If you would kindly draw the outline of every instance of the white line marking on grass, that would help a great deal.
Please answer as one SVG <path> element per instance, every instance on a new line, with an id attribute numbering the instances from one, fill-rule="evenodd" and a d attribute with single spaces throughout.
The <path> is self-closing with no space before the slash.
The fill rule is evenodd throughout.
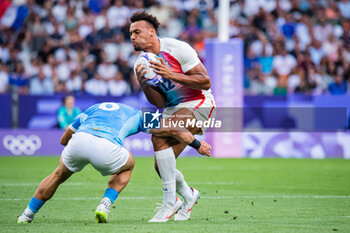
<path id="1" fill-rule="evenodd" d="M 328 195 L 321 196 L 309 195 L 289 196 L 283 195 L 285 196 L 202 196 L 202 199 L 256 199 L 276 199 L 280 198 L 285 199 L 323 199 L 321 198 L 328 199 L 343 199 L 350 198 L 350 195 L 346 196 Z M 68 198 L 54 198 L 51 200 L 58 201 L 68 201 L 73 200 L 71 201 L 78 200 L 78 201 L 85 200 L 99 200 L 102 198 L 100 197 L 70 197 Z M 128 200 L 150 200 L 159 199 L 163 198 L 161 196 L 147 197 L 143 196 L 137 197 L 132 197 L 128 196 L 130 197 L 120 197 L 117 199 Z M 0 201 L 21 201 L 30 200 L 30 198 L 0 198 Z M 344 216 L 346 217 L 350 217 L 350 216 Z"/>
<path id="2" fill-rule="evenodd" d="M 244 184 L 241 182 L 197 182 L 193 181 L 195 182 L 190 181 L 189 183 L 192 183 L 198 185 L 229 185 Z"/>
<path id="3" fill-rule="evenodd" d="M 274 196 L 270 195 L 272 196 L 217 196 L 212 197 L 208 196 L 209 197 L 204 196 L 201 198 L 206 199 L 276 199 L 280 198 L 285 199 L 326 199 L 343 199 L 350 198 L 350 194 L 349 196 L 327 195 L 323 196 L 307 195 L 301 195 L 291 196 L 287 195 L 279 196 Z"/>
<path id="4" fill-rule="evenodd" d="M 34 182 L 22 183 L 5 183 L 1 184 L 0 182 L 0 186 L 14 187 L 33 186 L 38 186 L 40 183 L 40 181 L 39 181 L 35 183 Z M 241 182 L 189 182 L 198 185 L 231 185 L 242 184 Z M 93 183 L 75 182 L 68 182 L 61 185 L 68 186 L 91 186 L 102 185 L 106 185 L 103 183 Z"/>
<path id="5" fill-rule="evenodd" d="M 35 183 L 34 182 L 24 183 L 5 183 L 1 184 L 0 182 L 0 186 L 15 187 L 33 186 L 38 186 L 40 183 L 40 181 Z M 88 185 L 97 185 L 95 184 L 88 183 L 76 182 L 72 182 L 68 183 L 61 184 L 64 186 L 71 186 Z"/>

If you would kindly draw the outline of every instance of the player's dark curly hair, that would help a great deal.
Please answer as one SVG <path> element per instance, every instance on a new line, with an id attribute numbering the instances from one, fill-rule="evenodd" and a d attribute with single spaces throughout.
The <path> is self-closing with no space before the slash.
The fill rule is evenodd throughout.
<path id="1" fill-rule="evenodd" d="M 131 23 L 144 20 L 151 24 L 155 29 L 156 31 L 156 33 L 158 29 L 160 25 L 160 24 L 158 20 L 155 16 L 152 15 L 147 13 L 147 12 L 143 10 L 144 11 L 138 11 L 133 14 L 130 18 Z"/>

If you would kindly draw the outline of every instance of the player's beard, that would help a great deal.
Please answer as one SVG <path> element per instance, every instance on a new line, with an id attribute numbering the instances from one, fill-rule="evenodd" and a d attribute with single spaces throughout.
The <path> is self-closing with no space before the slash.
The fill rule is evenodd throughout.
<path id="1" fill-rule="evenodd" d="M 137 51 L 142 51 L 143 50 L 141 45 L 137 44 L 133 44 L 134 50 Z"/>
<path id="2" fill-rule="evenodd" d="M 139 46 L 134 46 L 134 50 L 137 51 L 142 51 L 142 48 Z"/>

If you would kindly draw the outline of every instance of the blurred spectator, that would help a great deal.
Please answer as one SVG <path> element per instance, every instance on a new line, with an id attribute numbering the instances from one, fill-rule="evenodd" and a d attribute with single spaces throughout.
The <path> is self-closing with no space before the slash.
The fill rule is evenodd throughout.
<path id="1" fill-rule="evenodd" d="M 85 81 L 88 80 L 92 79 L 94 77 L 96 70 L 96 63 L 95 61 L 96 59 L 94 55 L 88 55 L 86 58 L 85 64 L 85 68 L 83 70 L 83 78 Z"/>
<path id="2" fill-rule="evenodd" d="M 69 78 L 66 82 L 66 87 L 67 91 L 72 93 L 79 94 L 82 90 L 82 84 L 81 69 L 79 65 L 74 71 L 72 71 Z"/>
<path id="3" fill-rule="evenodd" d="M 296 87 L 298 87 L 300 83 L 301 77 L 304 77 L 305 73 L 304 69 L 294 69 L 290 76 L 289 75 L 287 86 L 288 93 L 294 93 L 296 89 Z"/>
<path id="4" fill-rule="evenodd" d="M 274 56 L 272 65 L 273 71 L 277 76 L 278 77 L 284 78 L 288 77 L 296 66 L 297 65 L 295 57 L 290 54 L 288 54 L 286 48 L 282 45 L 277 45 L 276 48 L 276 55 Z"/>
<path id="5" fill-rule="evenodd" d="M 126 81 L 124 80 L 121 72 L 118 72 L 113 79 L 108 82 L 108 86 L 109 92 L 111 96 L 121 96 L 125 95 L 130 94 L 130 87 Z"/>
<path id="6" fill-rule="evenodd" d="M 61 129 L 66 129 L 81 112 L 81 110 L 73 105 L 75 105 L 75 100 L 74 96 L 69 95 L 63 98 L 63 106 L 59 109 L 57 114 L 58 120 L 59 125 Z"/>
<path id="7" fill-rule="evenodd" d="M 127 22 L 130 15 L 130 9 L 126 6 L 124 5 L 123 0 L 115 0 L 114 3 L 114 5 L 110 7 L 107 11 L 107 18 L 109 23 L 109 27 L 112 28 L 120 27 L 118 28 L 120 28 L 124 26 Z"/>
<path id="8" fill-rule="evenodd" d="M 273 77 L 269 75 L 264 75 L 258 66 L 252 72 L 254 73 L 249 75 L 251 76 L 255 76 L 251 82 L 250 85 L 250 90 L 252 94 L 259 95 L 269 95 L 273 94 L 273 92 L 276 86 L 276 79 Z"/>
<path id="9" fill-rule="evenodd" d="M 343 32 L 341 38 L 340 38 L 344 44 L 345 49 L 349 50 L 350 48 L 350 21 L 348 20 L 349 21 L 344 21 L 342 24 L 342 28 Z"/>
<path id="10" fill-rule="evenodd" d="M 296 87 L 294 92 L 301 94 L 299 93 L 311 94 L 316 85 L 315 84 L 314 82 L 310 81 L 306 73 L 302 70 L 300 70 L 299 75 L 300 75 L 299 78 L 300 78 L 299 85 Z"/>
<path id="11" fill-rule="evenodd" d="M 30 47 L 32 51 L 37 51 L 41 49 L 44 44 L 46 34 L 44 25 L 43 24 L 39 15 L 34 15 L 34 22 L 28 24 L 31 37 L 30 43 Z"/>
<path id="12" fill-rule="evenodd" d="M 287 14 L 287 16 L 285 18 L 285 22 L 282 26 L 282 30 L 283 34 L 284 35 L 286 39 L 292 39 L 295 34 L 295 29 L 296 25 L 292 14 Z"/>
<path id="13" fill-rule="evenodd" d="M 33 95 L 50 95 L 54 94 L 54 84 L 50 76 L 45 76 L 43 69 L 43 67 L 40 67 L 38 73 L 31 79 L 30 84 L 30 94 Z"/>
<path id="14" fill-rule="evenodd" d="M 67 63 L 67 62 L 60 60 L 58 60 L 57 67 L 56 66 L 59 81 L 62 82 L 64 82 L 68 80 L 70 76 L 70 72 L 71 72 L 69 67 Z"/>
<path id="15" fill-rule="evenodd" d="M 112 79 L 117 73 L 118 71 L 118 67 L 114 64 L 108 59 L 106 54 L 104 53 L 103 52 L 102 58 L 103 62 L 97 67 L 97 71 L 101 78 L 107 81 Z"/>
<path id="16" fill-rule="evenodd" d="M 29 94 L 29 87 L 30 81 L 29 76 L 25 74 L 23 65 L 21 62 L 17 62 L 15 66 L 14 72 L 10 73 L 9 78 L 9 84 L 18 89 L 18 93 L 21 94 Z"/>
<path id="17" fill-rule="evenodd" d="M 54 80 L 57 75 L 56 70 L 56 64 L 55 57 L 52 55 L 51 54 L 48 58 L 48 62 L 43 66 L 43 71 L 45 75 L 45 76 L 52 77 Z"/>
<path id="18" fill-rule="evenodd" d="M 321 15 L 319 16 L 317 24 L 313 27 L 314 35 L 315 39 L 319 41 L 326 41 L 329 37 L 331 35 L 334 33 L 333 27 L 332 25 L 327 23 L 326 20 L 327 20 L 325 15 L 323 11 L 321 11 Z"/>
<path id="19" fill-rule="evenodd" d="M 339 9 L 342 14 L 345 18 L 350 19 L 350 1 L 348 0 L 340 0 L 338 4 Z"/>
<path id="20" fill-rule="evenodd" d="M 313 41 L 309 49 L 310 55 L 311 55 L 311 59 L 314 64 L 319 65 L 321 60 L 324 55 L 324 51 L 321 42 L 317 41 L 318 40 L 313 40 Z"/>
<path id="21" fill-rule="evenodd" d="M 188 16 L 187 21 L 187 25 L 184 30 L 184 32 L 189 40 L 189 42 L 193 41 L 196 35 L 198 35 L 201 31 L 201 29 L 199 27 L 196 16 L 192 14 Z"/>
<path id="22" fill-rule="evenodd" d="M 63 22 L 65 19 L 67 14 L 67 10 L 68 6 L 66 5 L 65 0 L 58 0 L 58 4 L 55 5 L 52 9 L 52 13 L 55 18 L 58 22 Z"/>
<path id="23" fill-rule="evenodd" d="M 99 14 L 95 17 L 94 26 L 95 30 L 97 31 L 105 27 L 107 23 L 107 16 L 106 18 L 107 12 L 107 8 L 103 8 L 100 14 Z"/>
<path id="24" fill-rule="evenodd" d="M 328 86 L 329 92 L 333 95 L 337 95 L 346 94 L 347 90 L 347 83 L 343 78 L 343 73 L 341 69 L 339 69 L 335 77 L 334 78 L 334 82 L 333 82 Z"/>
<path id="25" fill-rule="evenodd" d="M 283 96 L 287 95 L 287 88 L 285 82 L 286 81 L 282 79 L 278 79 L 277 85 L 276 86 L 273 91 L 273 94 L 279 96 Z"/>
<path id="26" fill-rule="evenodd" d="M 9 49 L 6 45 L 5 43 L 0 43 L 0 60 L 4 63 L 5 63 L 9 60 L 10 56 Z"/>
<path id="27" fill-rule="evenodd" d="M 0 94 L 5 93 L 6 93 L 8 88 L 9 78 L 6 68 L 6 66 L 4 66 L 1 62 L 0 64 Z"/>
<path id="28" fill-rule="evenodd" d="M 328 36 L 327 40 L 323 43 L 323 47 L 322 49 L 324 53 L 329 59 L 333 60 L 337 60 L 338 58 L 337 56 L 338 48 L 340 45 L 341 44 L 337 41 L 335 36 L 333 35 L 335 34 L 332 34 Z"/>
<path id="29" fill-rule="evenodd" d="M 20 93 L 28 93 L 29 77 L 35 83 L 38 79 L 39 66 L 43 68 L 44 77 L 50 77 L 56 92 L 102 95 L 112 94 L 111 87 L 118 93 L 130 94 L 127 89 L 136 94 L 139 90 L 138 82 L 134 79 L 133 66 L 138 54 L 133 49 L 128 36 L 128 25 L 130 15 L 137 10 L 144 9 L 156 16 L 161 23 L 158 33 L 160 37 L 173 37 L 189 42 L 197 51 L 201 59 L 205 60 L 204 40 L 218 36 L 218 1 L 211 0 L 203 1 L 155 1 L 135 0 L 131 1 L 115 0 L 69 0 L 41 1 L 27 1 L 29 14 L 21 30 L 14 31 L 5 27 L 11 27 L 11 18 L 16 17 L 11 13 L 2 17 L 0 31 L 0 61 L 5 67 L 0 74 L 4 83 L 7 75 L 12 86 L 19 87 Z M 244 74 L 246 94 L 262 94 L 267 95 L 291 93 L 296 92 L 306 94 L 315 95 L 333 92 L 328 86 L 339 87 L 337 71 L 340 66 L 343 70 L 343 81 L 340 82 L 342 87 L 350 81 L 350 0 L 329 1 L 325 0 L 230 0 L 230 12 L 229 31 L 230 37 L 238 37 L 244 41 Z M 116 80 L 120 73 L 124 81 Z M 2 84 L 0 92 L 7 89 Z M 22 71 L 18 62 L 26 68 Z M 97 90 L 93 90 L 94 85 L 98 86 Z"/>
<path id="30" fill-rule="evenodd" d="M 67 15 L 65 19 L 64 17 L 63 23 L 65 27 L 67 30 L 71 30 L 78 26 L 78 20 L 75 15 L 75 9 L 71 7 L 70 6 L 67 10 Z"/>
<path id="31" fill-rule="evenodd" d="M 96 96 L 102 95 L 107 95 L 108 91 L 108 86 L 107 81 L 102 79 L 100 75 L 97 72 L 95 76 L 95 77 L 89 80 L 85 83 L 85 90 L 88 94 Z"/>

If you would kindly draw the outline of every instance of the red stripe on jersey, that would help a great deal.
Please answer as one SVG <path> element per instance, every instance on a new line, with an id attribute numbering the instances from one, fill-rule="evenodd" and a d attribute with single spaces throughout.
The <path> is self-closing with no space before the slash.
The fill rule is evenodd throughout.
<path id="1" fill-rule="evenodd" d="M 180 102 L 185 102 L 197 100 L 205 98 L 205 97 L 202 92 L 202 90 L 194 89 L 184 86 L 183 84 L 181 88 L 177 90 L 179 94 L 178 98 Z M 172 55 L 164 51 L 160 51 L 159 55 L 163 58 L 170 67 L 173 72 L 180 73 L 184 73 L 182 70 L 181 65 Z"/>
<path id="2" fill-rule="evenodd" d="M 173 56 L 166 52 L 162 51 L 160 51 L 159 55 L 168 63 L 170 67 L 173 72 L 182 73 L 183 73 L 181 66 L 181 65 Z"/>
<path id="3" fill-rule="evenodd" d="M 213 101 L 211 101 L 211 102 L 213 106 L 211 109 L 210 114 L 209 112 L 208 119 L 209 119 L 215 107 Z"/>
<path id="4" fill-rule="evenodd" d="M 201 90 L 197 90 L 188 88 L 187 87 L 183 87 L 185 90 L 185 92 L 183 92 L 181 97 L 180 97 L 182 100 L 182 102 L 185 102 L 197 100 L 205 98 L 205 97 Z"/>
<path id="5" fill-rule="evenodd" d="M 195 107 L 194 106 L 193 111 L 197 110 L 203 103 L 204 103 L 205 99 L 204 97 L 201 102 Z"/>

